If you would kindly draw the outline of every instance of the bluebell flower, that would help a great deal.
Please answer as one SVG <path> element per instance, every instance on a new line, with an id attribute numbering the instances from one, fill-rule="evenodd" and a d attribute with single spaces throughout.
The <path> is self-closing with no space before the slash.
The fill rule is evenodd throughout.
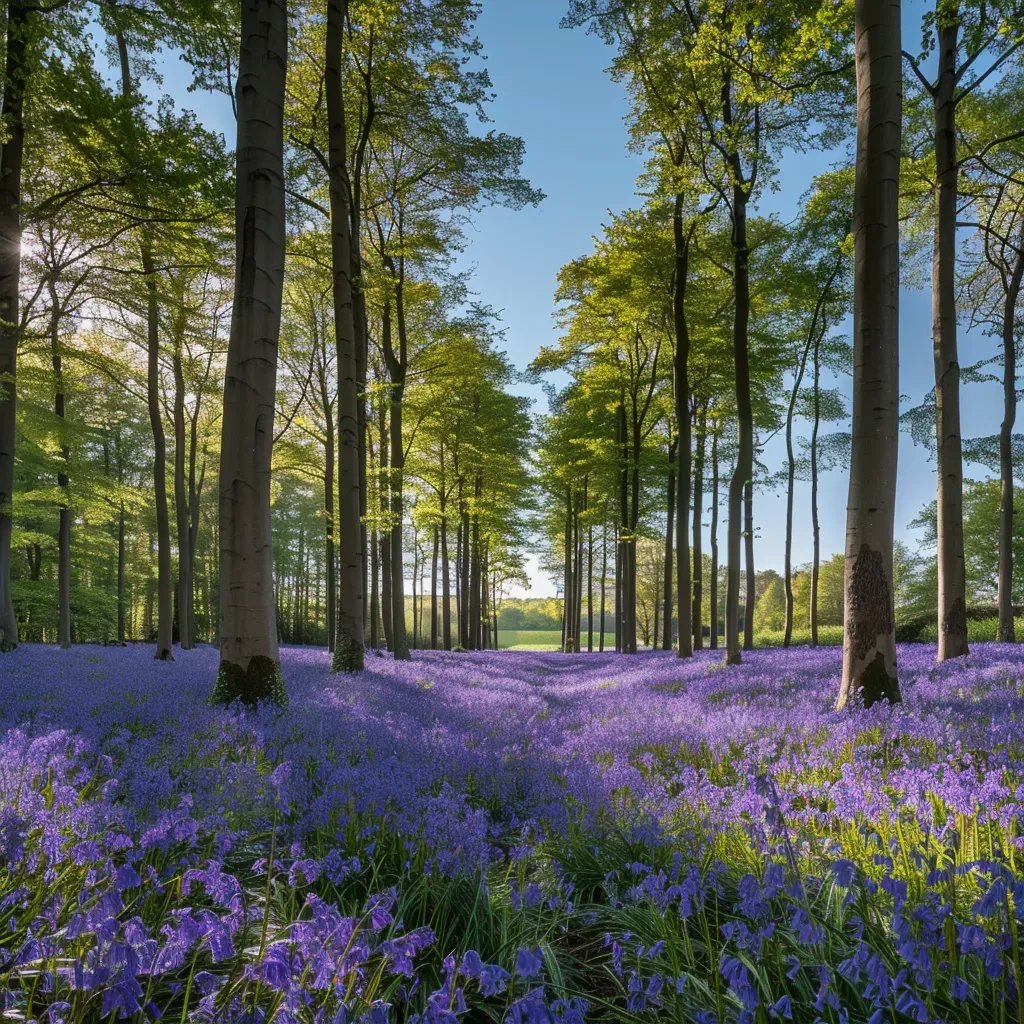
<path id="1" fill-rule="evenodd" d="M 542 968 L 542 961 L 537 954 L 521 946 L 517 952 L 515 968 L 515 974 L 519 977 L 526 979 L 532 978 L 538 975 Z"/>

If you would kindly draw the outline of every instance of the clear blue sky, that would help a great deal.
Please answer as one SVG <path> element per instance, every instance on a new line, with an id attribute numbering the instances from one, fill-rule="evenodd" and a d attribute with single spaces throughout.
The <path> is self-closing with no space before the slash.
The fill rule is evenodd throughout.
<path id="1" fill-rule="evenodd" d="M 474 268 L 473 288 L 479 300 L 499 310 L 506 332 L 506 349 L 517 366 L 526 367 L 541 345 L 557 341 L 552 299 L 559 267 L 588 250 L 609 214 L 639 203 L 634 186 L 643 161 L 626 149 L 625 94 L 605 73 L 612 54 L 594 35 L 558 28 L 566 6 L 564 0 L 485 0 L 478 28 L 497 97 L 489 107 L 494 129 L 522 136 L 526 143 L 525 175 L 548 196 L 538 208 L 515 212 L 503 209 L 483 210 L 470 229 L 463 264 Z M 932 384 L 930 293 L 926 290 L 904 290 L 901 300 L 901 391 L 911 404 L 918 404 Z M 917 543 L 906 527 L 935 492 L 934 466 L 906 435 L 901 441 L 896 534 Z M 759 490 L 755 495 L 756 567 L 781 569 L 785 507 L 783 495 Z M 791 217 L 813 175 L 827 168 L 827 158 L 817 156 L 787 156 L 780 171 L 783 191 L 770 197 L 760 210 Z M 846 475 L 835 471 L 824 478 L 820 489 L 823 555 L 844 549 Z M 1001 392 L 997 384 L 973 385 L 963 393 L 963 436 L 996 433 L 1001 415 Z M 221 97 L 181 96 L 182 71 L 167 62 L 165 86 L 232 141 L 231 109 Z M 798 484 L 794 556 L 795 564 L 810 560 L 809 488 Z M 961 332 L 961 362 L 969 364 L 994 351 L 993 341 Z M 915 3 L 906 10 L 905 45 L 917 48 L 921 11 Z M 531 595 L 553 595 L 554 587 L 531 560 Z M 783 464 L 784 447 L 778 438 L 762 456 L 772 470 Z M 542 410 L 544 401 L 539 389 L 528 389 Z M 984 477 L 984 467 L 967 466 L 968 473 Z M 848 393 L 848 380 L 839 383 Z"/>

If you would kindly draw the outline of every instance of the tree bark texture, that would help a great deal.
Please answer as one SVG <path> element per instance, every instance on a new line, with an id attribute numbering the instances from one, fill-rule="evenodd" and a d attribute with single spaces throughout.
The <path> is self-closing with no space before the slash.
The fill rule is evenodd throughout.
<path id="1" fill-rule="evenodd" d="M 337 613 L 333 670 L 356 673 L 364 667 L 365 609 L 365 573 L 362 517 L 363 503 L 362 434 L 360 425 L 359 346 L 356 330 L 352 267 L 353 254 L 351 192 L 347 169 L 348 154 L 343 83 L 342 55 L 348 0 L 327 0 L 325 92 L 329 130 L 329 194 L 331 214 L 332 276 L 338 393 L 337 400 L 339 542 Z"/>
<path id="2" fill-rule="evenodd" d="M 684 227 L 684 196 L 680 193 L 675 196 L 673 222 L 675 273 L 673 304 L 675 340 L 673 394 L 678 437 L 675 514 L 676 520 L 676 587 L 678 654 L 679 658 L 693 656 L 693 632 L 689 527 L 689 509 L 691 498 L 691 459 L 692 437 L 690 410 L 689 365 L 690 339 L 685 305 L 689 260 L 689 240 Z"/>
<path id="3" fill-rule="evenodd" d="M 0 152 L 0 652 L 12 651 L 18 644 L 18 625 L 14 610 L 11 583 L 12 504 L 13 499 L 16 431 L 16 384 L 17 358 L 20 334 L 20 297 L 22 170 L 25 131 L 23 109 L 27 71 L 26 52 L 31 3 L 11 2 L 7 11 L 5 70 L 1 118 L 5 133 Z"/>
<path id="4" fill-rule="evenodd" d="M 1016 305 L 1024 277 L 1024 232 L 1022 232 L 1004 300 L 1002 329 L 1004 413 L 999 436 L 1000 481 L 1001 485 L 998 570 L 998 640 L 1005 642 L 1015 642 L 1015 627 L 1012 596 L 1013 564 L 1014 474 L 1012 446 L 1012 436 L 1016 415 L 1016 380 L 1015 323 Z"/>
<path id="5" fill-rule="evenodd" d="M 867 706 L 881 699 L 899 700 L 893 606 L 893 540 L 899 421 L 899 183 L 902 117 L 902 88 L 900 0 L 857 0 L 855 12 L 858 115 L 854 212 L 854 352 L 852 452 L 849 489 L 845 562 L 845 626 L 843 672 L 836 706 L 841 708 L 860 695 Z"/>
<path id="6" fill-rule="evenodd" d="M 938 661 L 968 654 L 966 606 L 966 575 L 963 530 L 963 479 L 960 416 L 960 368 L 958 359 L 955 284 L 957 184 L 955 102 L 958 25 L 955 20 L 938 28 L 938 51 L 939 73 L 933 98 L 936 165 L 935 206 L 935 234 L 933 254 L 932 296 L 937 454 Z"/>
<path id="7" fill-rule="evenodd" d="M 285 191 L 283 167 L 283 123 L 288 37 L 288 18 L 285 0 L 241 0 L 241 38 L 236 95 L 237 125 L 235 223 L 236 243 L 236 278 L 225 374 L 219 492 L 220 580 L 219 628 L 221 665 L 218 689 L 221 699 L 239 698 L 251 703 L 268 697 L 283 703 L 286 697 L 280 672 L 273 584 L 273 556 L 270 517 L 271 464 L 285 251 Z"/>

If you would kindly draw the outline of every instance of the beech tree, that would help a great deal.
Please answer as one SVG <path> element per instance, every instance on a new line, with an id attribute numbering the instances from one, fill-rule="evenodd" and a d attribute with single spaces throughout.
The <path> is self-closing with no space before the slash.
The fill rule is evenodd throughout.
<path id="1" fill-rule="evenodd" d="M 853 222 L 854 249 L 854 356 L 852 445 L 846 539 L 844 659 L 837 705 L 840 709 L 859 696 L 867 706 L 881 699 L 900 700 L 897 674 L 893 596 L 893 541 L 899 418 L 899 195 L 902 112 L 900 4 L 875 0 L 856 0 L 858 113 Z"/>
<path id="2" fill-rule="evenodd" d="M 921 55 L 903 54 L 922 92 L 931 102 L 931 124 L 928 132 L 929 168 L 925 175 L 932 184 L 931 206 L 934 225 L 932 280 L 935 427 L 938 488 L 938 661 L 960 656 L 968 652 L 962 503 L 963 467 L 960 421 L 960 365 L 958 348 L 955 272 L 960 167 L 966 155 L 958 152 L 957 108 L 1019 52 L 1024 41 L 1019 35 L 1021 7 L 1013 1 L 1006 3 L 939 2 L 925 20 Z M 926 57 L 934 50 L 938 66 L 932 79 L 923 70 Z M 995 140 L 985 140 L 989 149 Z"/>
<path id="3" fill-rule="evenodd" d="M 236 257 L 235 288 L 225 374 L 219 491 L 220 521 L 220 666 L 214 698 L 225 703 L 238 698 L 250 703 L 266 698 L 286 700 L 279 666 L 270 513 L 270 476 L 274 425 L 278 338 L 280 331 L 285 249 L 284 106 L 288 43 L 288 14 L 284 0 L 243 0 L 236 97 L 237 125 L 235 219 Z"/>

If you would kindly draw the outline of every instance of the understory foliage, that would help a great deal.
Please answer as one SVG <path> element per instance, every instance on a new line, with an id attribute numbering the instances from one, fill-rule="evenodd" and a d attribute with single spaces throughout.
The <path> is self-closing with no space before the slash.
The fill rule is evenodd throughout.
<path id="1" fill-rule="evenodd" d="M 212 709 L 206 698 L 217 652 L 204 646 L 154 666 L 148 650 L 21 648 L 3 662 L 0 762 L 0 991 L 9 1020 L 526 1021 L 867 1022 L 1020 1020 L 1019 929 L 1024 912 L 1024 877 L 1019 870 L 1024 688 L 1014 646 L 990 644 L 936 668 L 930 646 L 900 649 L 903 706 L 832 712 L 838 651 L 753 651 L 742 667 L 724 668 L 702 653 L 682 665 L 671 655 L 422 654 L 407 662 L 374 657 L 356 685 L 327 676 L 327 652 L 284 648 L 291 707 Z"/>

